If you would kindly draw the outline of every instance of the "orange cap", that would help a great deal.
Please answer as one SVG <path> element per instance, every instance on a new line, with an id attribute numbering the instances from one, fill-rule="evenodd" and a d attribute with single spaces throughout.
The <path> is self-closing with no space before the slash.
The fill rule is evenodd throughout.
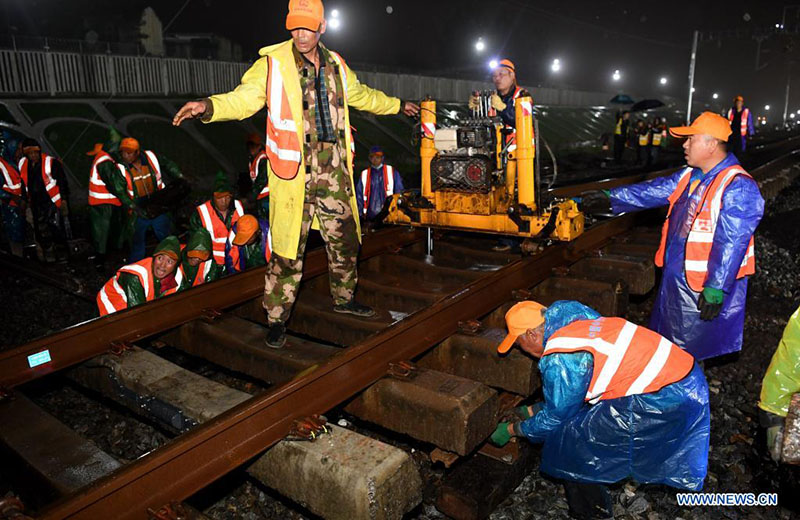
<path id="1" fill-rule="evenodd" d="M 140 150 L 140 146 L 139 141 L 131 137 L 127 137 L 121 140 L 119 147 L 121 151 L 122 150 L 136 151 Z"/>
<path id="2" fill-rule="evenodd" d="M 673 137 L 687 137 L 693 135 L 709 135 L 722 141 L 726 141 L 731 133 L 730 123 L 727 119 L 713 112 L 707 111 L 701 114 L 694 120 L 690 126 L 672 127 L 668 130 Z"/>
<path id="3" fill-rule="evenodd" d="M 303 28 L 313 31 L 317 31 L 324 18 L 324 8 L 323 3 L 319 0 L 289 0 L 289 10 L 286 20 L 286 29 L 290 31 L 296 29 Z"/>
<path id="4" fill-rule="evenodd" d="M 186 253 L 188 257 L 193 258 L 198 258 L 202 261 L 205 261 L 209 259 L 211 255 L 211 251 L 194 249 Z"/>
<path id="5" fill-rule="evenodd" d="M 513 72 L 515 72 L 515 68 L 514 63 L 507 59 L 503 59 L 499 62 L 498 67 L 504 67 L 509 69 Z"/>
<path id="6" fill-rule="evenodd" d="M 95 143 L 93 149 L 87 152 L 86 153 L 87 156 L 95 156 L 102 152 L 103 150 L 103 144 L 101 143 Z"/>
<path id="7" fill-rule="evenodd" d="M 234 245 L 241 246 L 247 243 L 259 228 L 258 220 L 252 215 L 243 215 L 237 222 L 237 232 L 232 242 Z"/>
<path id="8" fill-rule="evenodd" d="M 734 98 L 734 102 L 739 101 L 745 102 L 743 96 L 739 95 L 738 95 Z"/>
<path id="9" fill-rule="evenodd" d="M 544 322 L 544 311 L 546 307 L 537 302 L 531 301 L 523 301 L 515 305 L 506 313 L 505 318 L 509 333 L 496 350 L 501 354 L 508 352 L 513 346 L 520 335 L 524 334 L 527 330 L 536 328 Z"/>

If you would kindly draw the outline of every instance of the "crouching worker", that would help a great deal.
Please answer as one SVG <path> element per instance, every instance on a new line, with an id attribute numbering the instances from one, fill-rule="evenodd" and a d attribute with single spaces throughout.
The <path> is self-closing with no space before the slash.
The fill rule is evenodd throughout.
<path id="1" fill-rule="evenodd" d="M 205 229 L 201 228 L 193 232 L 182 252 L 179 269 L 182 280 L 179 290 L 183 290 L 219 279 L 223 273 L 223 267 L 212 258 L 213 250 L 211 234 Z"/>
<path id="2" fill-rule="evenodd" d="M 139 305 L 146 302 L 177 292 L 181 282 L 181 273 L 176 271 L 181 254 L 179 242 L 175 236 L 167 236 L 156 248 L 153 256 L 122 267 L 117 272 L 103 287 L 98 293 L 96 300 L 101 317 L 102 316 Z"/>
<path id="3" fill-rule="evenodd" d="M 254 267 L 265 266 L 271 255 L 271 246 L 269 236 L 269 225 L 265 220 L 260 221 L 252 215 L 244 215 L 233 225 L 225 247 L 225 264 L 226 274 L 235 274 Z"/>
<path id="4" fill-rule="evenodd" d="M 707 384 L 701 369 L 692 356 L 653 331 L 619 318 L 603 318 L 595 311 L 575 301 L 557 301 L 548 308 L 530 300 L 514 305 L 505 316 L 509 334 L 497 349 L 504 354 L 516 343 L 522 350 L 539 360 L 544 399 L 542 403 L 516 409 L 517 419 L 499 424 L 492 437 L 494 444 L 503 445 L 513 436 L 526 437 L 530 442 L 543 443 L 540 471 L 563 481 L 571 514 L 579 518 L 606 518 L 614 516 L 608 485 L 630 477 L 641 483 L 663 484 L 685 490 L 700 491 L 707 471 L 710 421 Z"/>

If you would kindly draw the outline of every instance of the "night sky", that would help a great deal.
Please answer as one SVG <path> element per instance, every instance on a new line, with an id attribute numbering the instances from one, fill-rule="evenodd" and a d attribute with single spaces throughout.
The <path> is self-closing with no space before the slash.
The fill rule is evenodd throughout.
<path id="1" fill-rule="evenodd" d="M 487 78 L 487 62 L 494 57 L 508 57 L 516 63 L 520 82 L 527 85 L 560 86 L 591 90 L 623 91 L 637 97 L 686 96 L 692 30 L 697 29 L 707 36 L 722 31 L 740 31 L 724 38 L 701 42 L 697 63 L 696 96 L 716 108 L 726 107 L 733 96 L 742 93 L 755 111 L 763 114 L 763 105 L 770 103 L 773 117 L 782 111 L 788 63 L 799 55 L 800 45 L 793 44 L 797 35 L 773 34 L 762 42 L 761 71 L 755 72 L 756 44 L 752 34 L 781 22 L 784 2 L 704 1 L 631 1 L 495 0 L 484 2 L 427 0 L 339 0 L 326 2 L 327 14 L 337 8 L 343 24 L 339 31 L 329 31 L 322 40 L 354 64 L 374 65 L 385 70 L 479 78 Z M 18 34 L 82 38 L 89 29 L 99 32 L 102 39 L 115 39 L 116 19 L 138 19 L 142 9 L 151 4 L 165 25 L 186 4 L 167 32 L 188 33 L 216 33 L 240 43 L 248 60 L 254 58 L 259 47 L 288 38 L 284 25 L 287 1 L 173 0 L 112 2 L 91 0 L 1 0 L 0 5 L 0 29 Z M 791 97 L 790 111 L 800 109 L 800 65 L 793 66 L 790 77 L 797 82 Z M 797 8 L 788 9 L 786 29 L 797 27 Z M 553 58 L 559 58 L 564 68 L 556 75 L 549 70 Z M 482 36 L 487 50 L 478 54 L 473 45 Z M 610 78 L 615 68 L 621 71 L 622 80 L 615 84 Z M 712 92 L 719 93 L 719 105 L 713 105 Z M 660 76 L 669 78 L 666 87 L 658 84 Z"/>

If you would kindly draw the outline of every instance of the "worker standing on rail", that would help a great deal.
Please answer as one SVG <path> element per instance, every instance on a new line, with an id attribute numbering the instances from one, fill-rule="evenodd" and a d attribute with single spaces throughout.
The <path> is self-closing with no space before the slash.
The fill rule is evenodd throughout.
<path id="1" fill-rule="evenodd" d="M 269 221 L 269 192 L 268 173 L 267 169 L 268 159 L 260 134 L 254 133 L 248 136 L 246 146 L 247 146 L 249 161 L 249 173 L 252 184 L 252 195 L 255 200 L 257 209 L 256 214 L 259 219 Z"/>
<path id="2" fill-rule="evenodd" d="M 641 483 L 655 483 L 692 491 L 700 491 L 707 472 L 710 426 L 707 383 L 702 370 L 691 355 L 656 333 L 620 318 L 604 318 L 592 309 L 574 301 L 557 301 L 547 308 L 532 300 L 515 304 L 505 315 L 509 334 L 497 349 L 504 354 L 516 344 L 525 352 L 539 360 L 544 400 L 531 406 L 516 408 L 514 420 L 499 423 L 491 441 L 502 446 L 513 436 L 526 437 L 530 442 L 543 443 L 541 472 L 563 481 L 571 514 L 579 518 L 613 518 L 613 509 L 607 485 L 629 478 Z"/>
<path id="3" fill-rule="evenodd" d="M 3 232 L 9 243 L 10 252 L 15 256 L 22 257 L 23 253 L 25 236 L 25 202 L 23 198 L 22 183 L 19 173 L 15 167 L 3 157 L 5 143 L 0 141 L 0 184 L 0 213 L 2 217 Z"/>
<path id="4" fill-rule="evenodd" d="M 650 130 L 648 125 L 643 119 L 638 119 L 634 131 L 634 137 L 636 144 L 636 165 L 645 165 L 649 166 L 649 156 Z"/>
<path id="5" fill-rule="evenodd" d="M 180 272 L 176 270 L 181 256 L 180 244 L 175 236 L 167 236 L 156 248 L 152 257 L 146 258 L 120 268 L 114 276 L 110 278 L 98 293 L 96 299 L 100 315 L 102 316 L 140 305 L 144 303 L 176 292 L 181 285 L 182 279 Z"/>
<path id="6" fill-rule="evenodd" d="M 654 117 L 650 127 L 650 142 L 648 159 L 647 164 L 649 166 L 657 162 L 659 157 L 659 152 L 664 144 L 667 127 L 665 122 L 659 116 Z"/>
<path id="7" fill-rule="evenodd" d="M 606 191 L 587 192 L 582 199 L 582 208 L 588 213 L 618 213 L 669 206 L 668 215 L 662 229 L 661 244 L 655 258 L 656 265 L 664 269 L 649 327 L 701 360 L 741 350 L 748 276 L 755 273 L 754 232 L 763 214 L 764 203 L 757 184 L 742 167 L 734 155 L 726 151 L 726 143 L 731 131 L 726 119 L 711 112 L 704 112 L 689 126 L 670 128 L 672 137 L 687 138 L 683 146 L 688 166 L 671 175 Z"/>
<path id="8" fill-rule="evenodd" d="M 118 195 L 124 196 L 125 167 L 116 162 L 108 151 L 103 151 L 103 143 L 96 143 L 91 151 L 86 154 L 94 158 L 90 169 L 88 197 L 90 230 L 95 253 L 95 265 L 99 267 L 104 264 L 108 247 L 109 236 L 113 237 L 117 249 L 121 248 L 124 237 L 124 215 L 122 209 L 122 203 Z"/>
<path id="9" fill-rule="evenodd" d="M 49 262 L 56 261 L 58 252 L 56 246 L 61 246 L 66 254 L 67 244 L 69 209 L 69 186 L 61 162 L 54 157 L 42 152 L 39 143 L 33 139 L 27 138 L 22 143 L 23 156 L 19 163 L 19 171 L 22 182 L 22 192 L 32 216 L 32 224 L 39 249 L 40 259 Z"/>
<path id="10" fill-rule="evenodd" d="M 225 248 L 225 270 L 227 274 L 236 274 L 251 268 L 267 265 L 272 255 L 268 221 L 263 220 L 259 221 L 254 215 L 244 215 L 231 229 Z"/>
<path id="11" fill-rule="evenodd" d="M 131 137 L 123 138 L 120 144 L 120 155 L 126 171 L 125 181 L 127 194 L 125 204 L 133 213 L 133 235 L 131 241 L 130 261 L 137 261 L 144 258 L 147 233 L 151 227 L 158 240 L 162 240 L 169 235 L 172 229 L 172 222 L 169 212 L 159 210 L 154 212 L 142 206 L 142 202 L 160 190 L 162 190 L 172 181 L 183 178 L 181 171 L 175 163 L 165 157 L 150 150 L 141 150 L 139 141 Z"/>
<path id="12" fill-rule="evenodd" d="M 382 218 L 381 214 L 387 200 L 395 193 L 401 192 L 404 188 L 400 173 L 392 166 L 385 163 L 383 148 L 379 146 L 374 146 L 370 148 L 368 157 L 370 165 L 362 171 L 355 184 L 356 198 L 359 203 L 362 218 L 369 222 L 379 223 Z"/>
<path id="13" fill-rule="evenodd" d="M 745 151 L 747 138 L 754 136 L 754 128 L 752 115 L 749 109 L 744 106 L 744 100 L 743 96 L 739 95 L 734 98 L 734 105 L 728 111 L 727 116 L 730 126 L 732 132 L 729 141 L 731 148 L 731 152 L 738 157 Z"/>
<path id="14" fill-rule="evenodd" d="M 622 163 L 624 152 L 628 144 L 630 128 L 630 112 L 626 110 L 617 114 L 617 119 L 614 132 L 614 160 L 617 165 L 621 165 Z"/>
<path id="15" fill-rule="evenodd" d="M 223 266 L 217 263 L 213 257 L 212 237 L 206 229 L 200 228 L 192 232 L 186 245 L 181 251 L 181 261 L 179 267 L 181 282 L 179 289 L 180 291 L 217 280 L 223 275 Z"/>
<path id="16" fill-rule="evenodd" d="M 225 246 L 232 227 L 245 213 L 241 202 L 233 198 L 233 188 L 224 172 L 219 171 L 216 175 L 212 199 L 196 207 L 195 212 L 190 219 L 190 230 L 205 229 L 210 234 L 213 244 L 213 259 L 220 266 L 225 266 Z"/>
<path id="17" fill-rule="evenodd" d="M 339 55 L 318 42 L 327 27 L 321 0 L 290 0 L 286 26 L 292 36 L 291 40 L 260 49 L 262 57 L 243 75 L 241 84 L 232 92 L 185 104 L 174 117 L 173 124 L 178 125 L 187 118 L 200 118 L 205 122 L 226 121 L 250 117 L 266 105 L 268 109 L 266 132 L 270 196 L 270 229 L 273 251 L 266 275 L 264 304 L 270 326 L 266 341 L 269 346 L 280 348 L 285 342 L 285 324 L 289 317 L 302 276 L 302 266 L 308 232 L 311 227 L 319 228 L 327 247 L 331 291 L 335 311 L 363 317 L 374 316 L 374 310 L 353 300 L 357 279 L 356 264 L 360 238 L 358 202 L 353 189 L 351 139 L 349 128 L 349 106 L 380 115 L 403 113 L 410 116 L 419 113 L 419 107 L 363 85 Z"/>

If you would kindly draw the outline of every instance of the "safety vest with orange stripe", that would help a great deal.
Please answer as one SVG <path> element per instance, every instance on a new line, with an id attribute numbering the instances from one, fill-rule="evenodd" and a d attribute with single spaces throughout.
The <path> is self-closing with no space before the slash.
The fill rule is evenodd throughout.
<path id="1" fill-rule="evenodd" d="M 104 316 L 128 308 L 127 294 L 119 283 L 119 276 L 123 273 L 131 274 L 137 277 L 144 290 L 146 301 L 151 301 L 159 297 L 168 295 L 177 292 L 183 279 L 183 273 L 180 269 L 175 272 L 176 286 L 160 295 L 156 295 L 155 278 L 152 271 L 153 257 L 149 257 L 135 263 L 124 266 L 118 270 L 114 276 L 109 279 L 97 295 L 96 300 L 100 315 Z"/>
<path id="2" fill-rule="evenodd" d="M 591 381 L 584 400 L 594 405 L 599 401 L 640 394 L 655 392 L 666 386 L 682 379 L 691 371 L 694 364 L 693 356 L 657 333 L 621 318 L 601 318 L 593 320 L 578 320 L 558 330 L 551 335 L 544 348 L 543 356 L 557 353 L 590 352 L 593 357 L 593 372 Z"/>
<path id="3" fill-rule="evenodd" d="M 744 107 L 741 113 L 740 126 L 740 132 L 743 137 L 747 135 L 749 115 L 749 109 Z M 728 112 L 728 119 L 731 124 L 733 122 L 735 113 L 732 107 Z"/>
<path id="4" fill-rule="evenodd" d="M 204 284 L 214 262 L 213 258 L 200 263 L 191 286 L 194 287 Z M 180 278 L 185 280 L 189 278 L 186 275 L 183 262 L 180 262 L 176 276 L 176 281 L 178 278 L 180 274 Z"/>
<path id="5" fill-rule="evenodd" d="M 156 190 L 160 190 L 166 188 L 162 178 L 160 164 L 155 153 L 149 150 L 144 150 L 143 153 L 146 160 L 155 179 L 155 186 Z M 134 192 L 134 185 L 136 181 L 133 177 L 134 174 L 125 168 L 125 176 L 128 194 L 133 199 L 137 198 Z M 144 194 L 139 194 L 140 197 L 151 195 L 151 193 L 146 193 Z"/>
<path id="6" fill-rule="evenodd" d="M 687 283 L 692 290 L 699 292 L 703 291 L 708 274 L 708 266 L 717 224 L 722 207 L 724 191 L 737 175 L 743 175 L 752 178 L 740 165 L 733 165 L 719 172 L 705 191 L 693 215 L 691 228 L 687 238 L 684 264 Z M 674 205 L 689 185 L 692 169 L 688 166 L 683 172 L 675 190 L 670 196 L 667 217 L 663 225 L 660 245 L 655 257 L 655 264 L 663 268 L 669 222 Z M 754 238 L 751 234 L 747 250 L 738 269 L 736 278 L 739 279 L 755 273 Z"/>
<path id="7" fill-rule="evenodd" d="M 116 163 L 112 157 L 107 153 L 102 151 L 96 155 L 91 167 L 89 183 L 88 202 L 90 206 L 109 204 L 116 206 L 121 206 L 121 201 L 113 194 L 108 189 L 98 172 L 98 166 L 105 162 L 111 161 L 116 167 L 124 178 L 126 177 L 124 166 Z"/>
<path id="8" fill-rule="evenodd" d="M 267 160 L 267 155 L 265 151 L 261 150 L 257 156 L 252 161 L 249 166 L 249 172 L 251 181 L 255 182 L 258 176 L 258 172 L 261 165 L 262 161 Z M 260 200 L 264 198 L 269 196 L 269 184 L 268 181 L 257 196 L 257 200 Z"/>
<path id="9" fill-rule="evenodd" d="M 363 212 L 365 216 L 368 210 L 371 191 L 371 166 L 362 171 L 361 176 L 362 191 L 363 193 Z M 392 166 L 385 164 L 382 166 L 384 191 L 388 199 L 394 192 L 394 170 Z"/>
<path id="10" fill-rule="evenodd" d="M 234 199 L 234 208 L 231 216 L 230 227 L 226 226 L 225 222 L 221 220 L 213 206 L 212 201 L 208 201 L 200 205 L 196 208 L 203 226 L 209 233 L 212 239 L 213 257 L 214 261 L 219 265 L 224 265 L 225 261 L 225 246 L 229 233 L 233 226 L 244 214 L 243 207 L 240 201 Z"/>
<path id="11" fill-rule="evenodd" d="M 1 157 L 0 158 L 0 175 L 2 175 L 3 184 L 2 189 L 13 196 L 22 197 L 22 182 L 19 174 L 16 169 L 11 164 Z M 17 202 L 12 200 L 8 203 L 12 206 L 17 206 Z"/>
<path id="12" fill-rule="evenodd" d="M 49 197 L 53 203 L 57 208 L 61 207 L 62 200 L 59 187 L 56 180 L 52 175 L 52 166 L 55 159 L 45 153 L 41 153 L 41 161 L 40 165 L 42 178 Z M 29 175 L 28 171 L 29 161 L 27 157 L 23 157 L 19 163 L 19 170 L 21 179 L 27 190 Z"/>

